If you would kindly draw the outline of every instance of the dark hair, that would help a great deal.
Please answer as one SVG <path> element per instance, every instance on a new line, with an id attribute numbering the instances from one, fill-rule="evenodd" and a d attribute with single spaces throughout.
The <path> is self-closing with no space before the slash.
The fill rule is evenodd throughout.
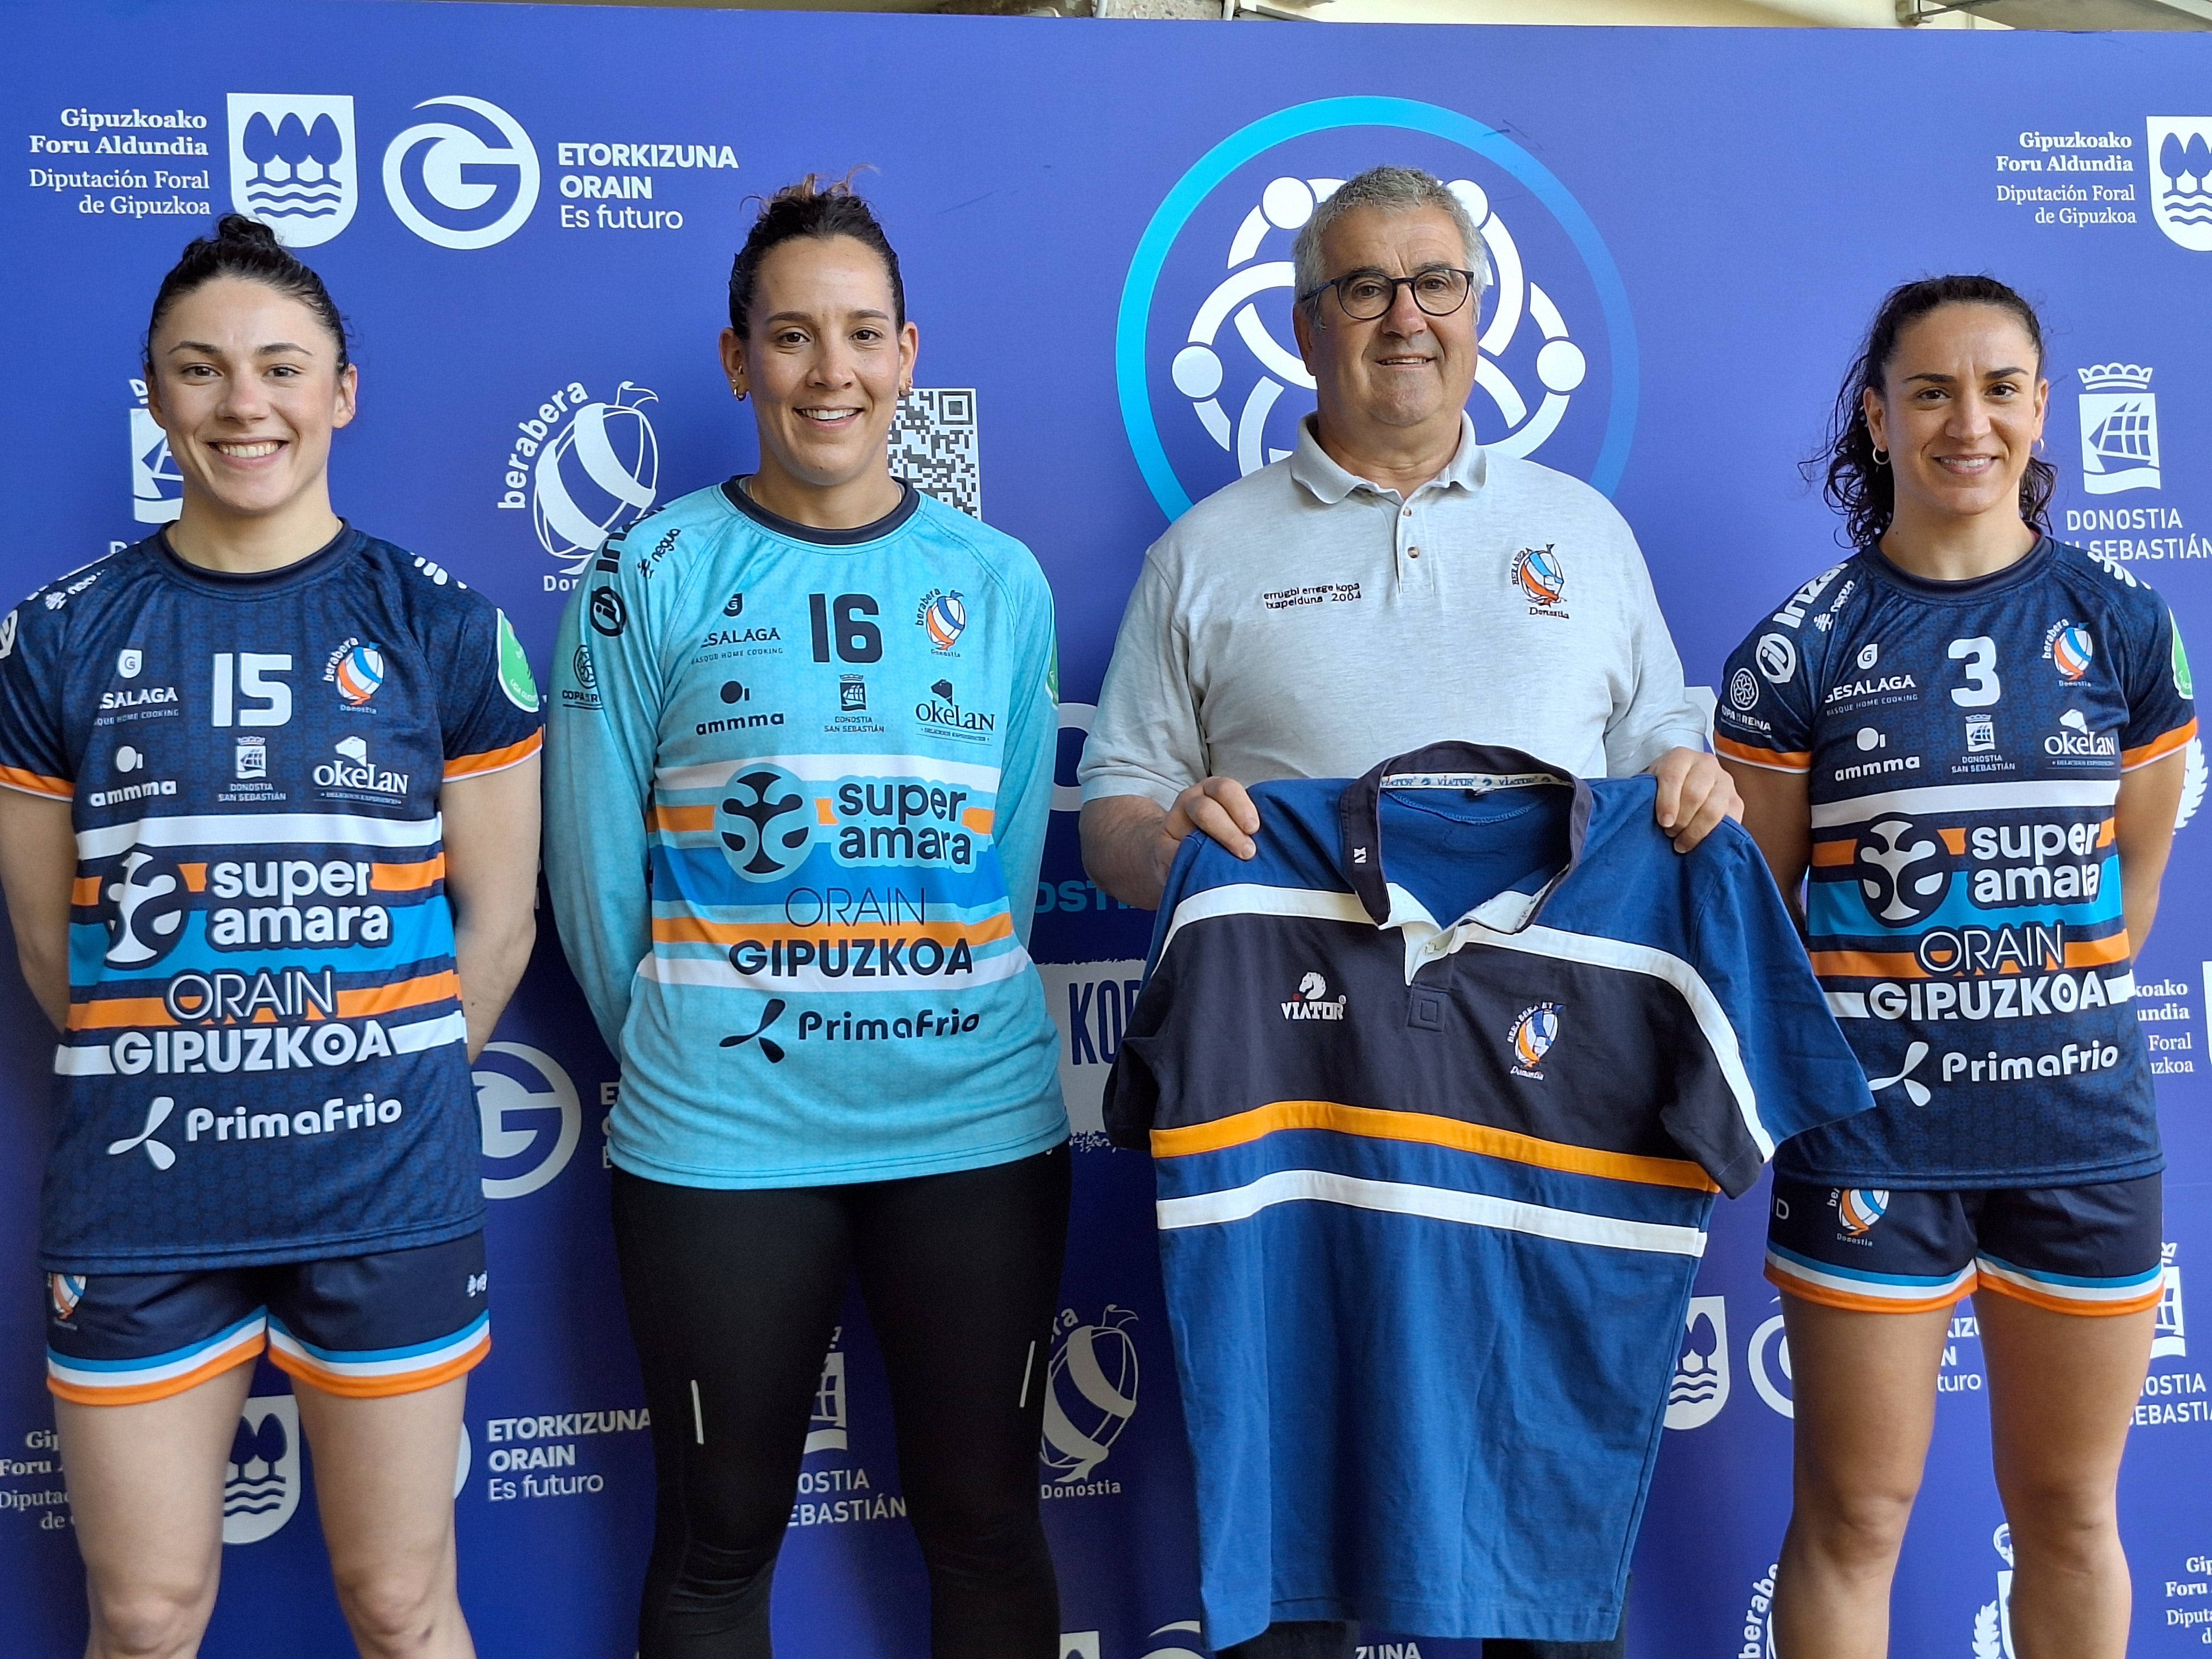
<path id="1" fill-rule="evenodd" d="M 818 175 L 811 173 L 766 198 L 744 243 L 733 261 L 729 281 L 729 313 L 732 328 L 740 338 L 746 337 L 759 265 L 769 252 L 783 242 L 802 237 L 825 239 L 850 236 L 874 251 L 884 262 L 890 282 L 896 325 L 902 329 L 906 322 L 903 289 L 898 258 L 867 202 L 852 189 L 849 179 L 818 182 Z"/>
<path id="2" fill-rule="evenodd" d="M 1824 496 L 1846 520 L 1838 538 L 1851 547 L 1875 544 L 1891 526 L 1894 512 L 1894 481 L 1887 461 L 1878 462 L 1863 408 L 1865 392 L 1882 392 L 1899 336 L 1906 325 L 1946 304 L 1994 306 L 2017 319 L 2036 350 L 2039 373 L 2044 356 L 2043 330 L 2033 307 L 2016 290 L 1987 275 L 1949 275 L 1902 283 L 1884 299 L 1839 389 L 1821 451 L 1800 467 L 1808 481 L 1824 473 Z M 2019 509 L 2023 520 L 2039 534 L 2049 535 L 2048 508 L 2056 484 L 2056 469 L 2046 460 L 2032 455 L 2021 481 Z"/>
<path id="3" fill-rule="evenodd" d="M 228 214 L 218 221 L 214 236 L 193 239 L 160 285 L 155 299 L 142 355 L 149 377 L 153 374 L 153 337 L 173 305 L 206 283 L 227 276 L 257 282 L 307 306 L 337 345 L 337 367 L 341 373 L 349 364 L 348 328 L 318 274 L 279 244 L 272 228 L 264 222 L 239 214 Z"/>

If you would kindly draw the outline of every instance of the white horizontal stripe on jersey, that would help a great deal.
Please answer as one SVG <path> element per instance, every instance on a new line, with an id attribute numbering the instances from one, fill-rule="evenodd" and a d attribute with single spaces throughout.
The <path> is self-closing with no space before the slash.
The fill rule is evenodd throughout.
<path id="1" fill-rule="evenodd" d="M 791 994 L 861 995 L 888 993 L 957 994 L 966 988 L 1013 978 L 1030 970 L 1031 961 L 1026 951 L 1016 946 L 1000 954 L 976 959 L 972 970 L 957 975 L 915 973 L 910 966 L 904 978 L 896 974 L 855 981 L 850 974 L 829 975 L 811 966 L 796 974 L 741 974 L 724 957 L 663 957 L 651 955 L 641 960 L 635 971 L 639 978 L 668 985 L 692 985 L 747 990 L 771 995 Z"/>
<path id="2" fill-rule="evenodd" d="M 467 1024 L 465 1013 L 458 1009 L 434 1019 L 386 1028 L 395 1054 L 413 1053 L 467 1040 Z"/>
<path id="3" fill-rule="evenodd" d="M 1978 1256 L 1976 1265 L 1982 1275 L 2028 1289 L 2047 1297 L 2087 1304 L 2131 1301 L 2141 1298 L 2162 1278 L 2162 1269 L 2154 1268 L 2148 1275 L 2112 1284 L 2087 1285 L 2068 1280 L 2041 1278 L 2006 1266 L 1986 1256 Z"/>
<path id="4" fill-rule="evenodd" d="M 760 764 L 776 766 L 806 782 L 825 782 L 872 777 L 920 777 L 996 793 L 1002 775 L 1000 769 L 922 756 L 856 754 L 843 755 L 769 755 L 739 760 L 657 769 L 654 777 L 655 787 L 662 792 L 720 788 L 740 767 Z"/>
<path id="5" fill-rule="evenodd" d="M 283 844 L 340 845 L 418 848 L 435 845 L 442 836 L 441 815 L 419 820 L 389 819 L 344 814 L 240 814 L 153 817 L 82 831 L 76 836 L 79 857 L 88 860 L 112 856 L 137 846 L 180 847 Z"/>
<path id="6" fill-rule="evenodd" d="M 2132 970 L 2106 978 L 2106 985 L 2108 1000 L 2116 1002 L 2132 1000 L 2136 994 L 2136 985 Z"/>
<path id="7" fill-rule="evenodd" d="M 1295 1169 L 1276 1171 L 1242 1187 L 1158 1201 L 1158 1224 L 1164 1231 L 1243 1220 L 1279 1203 L 1319 1201 L 1520 1232 L 1576 1243 L 1702 1257 L 1708 1236 L 1699 1228 L 1631 1220 L 1512 1200 L 1455 1189 L 1362 1179 L 1322 1170 Z"/>
<path id="8" fill-rule="evenodd" d="M 1946 785 L 1900 790 L 1813 805 L 1810 824 L 1816 830 L 1865 823 L 1885 813 L 1914 814 L 2110 806 L 2118 799 L 2118 781 L 2089 779 Z"/>
<path id="9" fill-rule="evenodd" d="M 266 1330 L 265 1320 L 253 1317 L 228 1335 L 195 1348 L 169 1361 L 124 1370 L 94 1370 L 74 1366 L 50 1348 L 46 1351 L 49 1372 L 58 1380 L 88 1390 L 141 1387 L 180 1376 L 207 1365 L 226 1354 L 259 1344 Z"/>
<path id="10" fill-rule="evenodd" d="M 1163 963 L 1177 934 L 1185 926 L 1200 920 L 1234 915 L 1298 916 L 1335 921 L 1372 927 L 1373 922 L 1358 897 L 1351 893 L 1303 890 L 1259 884 L 1235 884 L 1206 890 L 1186 899 L 1176 908 L 1159 956 Z"/>
<path id="11" fill-rule="evenodd" d="M 1971 1289 L 1977 1272 L 1971 1265 L 1944 1283 L 1903 1282 L 1892 1279 L 1863 1278 L 1826 1271 L 1802 1260 L 1782 1256 L 1770 1249 L 1766 1258 L 1768 1268 L 1778 1275 L 1832 1291 L 1876 1300 L 1917 1302 L 1958 1296 Z"/>
<path id="12" fill-rule="evenodd" d="M 453 1362 L 488 1339 L 488 1320 L 480 1318 L 450 1341 L 429 1351 L 386 1359 L 352 1360 L 337 1358 L 311 1352 L 289 1333 L 272 1324 L 268 1332 L 270 1349 L 289 1354 L 311 1370 L 341 1377 L 364 1378 L 407 1375 L 428 1370 Z"/>
<path id="13" fill-rule="evenodd" d="M 115 1073 L 111 1047 L 106 1042 L 80 1046 L 64 1043 L 57 1046 L 52 1069 L 58 1076 L 107 1076 Z"/>

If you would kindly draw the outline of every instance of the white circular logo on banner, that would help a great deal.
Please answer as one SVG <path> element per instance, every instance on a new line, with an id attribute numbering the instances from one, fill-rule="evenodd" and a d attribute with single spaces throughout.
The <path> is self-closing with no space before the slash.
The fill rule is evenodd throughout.
<path id="1" fill-rule="evenodd" d="M 532 520 L 540 543 L 554 557 L 566 561 L 567 574 L 578 574 L 610 534 L 643 516 L 653 506 L 657 492 L 659 456 L 656 433 L 641 405 L 657 399 L 655 392 L 624 381 L 611 401 L 592 401 L 579 407 L 568 425 L 539 451 L 533 470 Z"/>
<path id="2" fill-rule="evenodd" d="M 475 128 L 450 120 L 429 120 L 404 130 L 384 153 L 383 179 L 386 197 L 399 220 L 421 238 L 444 247 L 466 251 L 490 246 L 508 238 L 526 221 L 537 201 L 540 181 L 539 161 L 527 133 L 507 112 L 480 98 L 450 94 L 426 100 L 415 107 L 449 106 L 474 115 L 496 136 L 496 143 Z M 477 216 L 496 204 L 500 209 L 488 222 L 455 223 L 448 220 Z"/>
<path id="3" fill-rule="evenodd" d="M 494 1054 L 507 1056 L 535 1074 L 538 1089 L 506 1070 L 478 1068 L 472 1073 L 479 1110 L 483 1156 L 504 1164 L 531 1159 L 514 1173 L 482 1178 L 484 1196 L 495 1200 L 520 1197 L 548 1185 L 566 1168 L 581 1137 L 582 1111 L 577 1091 L 565 1069 L 544 1051 L 521 1044 L 496 1042 L 486 1044 L 478 1063 Z"/>

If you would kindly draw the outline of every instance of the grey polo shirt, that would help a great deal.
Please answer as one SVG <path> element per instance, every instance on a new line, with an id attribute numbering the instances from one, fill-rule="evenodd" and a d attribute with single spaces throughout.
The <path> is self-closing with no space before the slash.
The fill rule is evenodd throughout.
<path id="1" fill-rule="evenodd" d="M 1292 456 L 1229 485 L 1189 510 L 1150 549 L 1124 616 L 1080 769 L 1084 800 L 1134 794 L 1169 807 L 1182 789 L 1212 774 L 1251 783 L 1275 778 L 1357 776 L 1386 757 L 1449 738 L 1515 747 L 1585 776 L 1634 775 L 1673 746 L 1703 747 L 1703 720 L 1685 697 L 1682 671 L 1633 534 L 1607 498 L 1578 480 L 1534 463 L 1484 450 L 1466 416 L 1452 465 L 1407 499 L 1350 474 L 1322 450 L 1307 417 Z"/>

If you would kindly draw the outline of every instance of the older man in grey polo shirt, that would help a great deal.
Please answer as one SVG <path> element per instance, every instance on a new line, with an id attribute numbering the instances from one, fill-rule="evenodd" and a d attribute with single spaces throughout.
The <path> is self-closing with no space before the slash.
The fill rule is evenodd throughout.
<path id="1" fill-rule="evenodd" d="M 1656 775 L 1658 823 L 1686 852 L 1741 804 L 1711 754 L 1635 538 L 1609 501 L 1578 479 L 1481 447 L 1464 409 L 1475 381 L 1483 258 L 1479 234 L 1459 200 L 1437 179 L 1413 169 L 1379 167 L 1348 181 L 1317 208 L 1296 241 L 1294 331 L 1318 395 L 1291 457 L 1226 487 L 1186 514 L 1149 551 L 1121 627 L 1081 769 L 1083 855 L 1094 880 L 1126 902 L 1156 908 L 1179 842 L 1194 830 L 1250 858 L 1260 817 L 1243 785 L 1271 778 L 1359 775 L 1383 758 L 1452 738 L 1515 747 L 1583 775 Z M 1353 1626 L 1282 1623 L 1236 1650 L 1241 1659 L 1352 1655 Z M 1619 1653 L 1613 1644 L 1489 1643 L 1490 1656 Z"/>

